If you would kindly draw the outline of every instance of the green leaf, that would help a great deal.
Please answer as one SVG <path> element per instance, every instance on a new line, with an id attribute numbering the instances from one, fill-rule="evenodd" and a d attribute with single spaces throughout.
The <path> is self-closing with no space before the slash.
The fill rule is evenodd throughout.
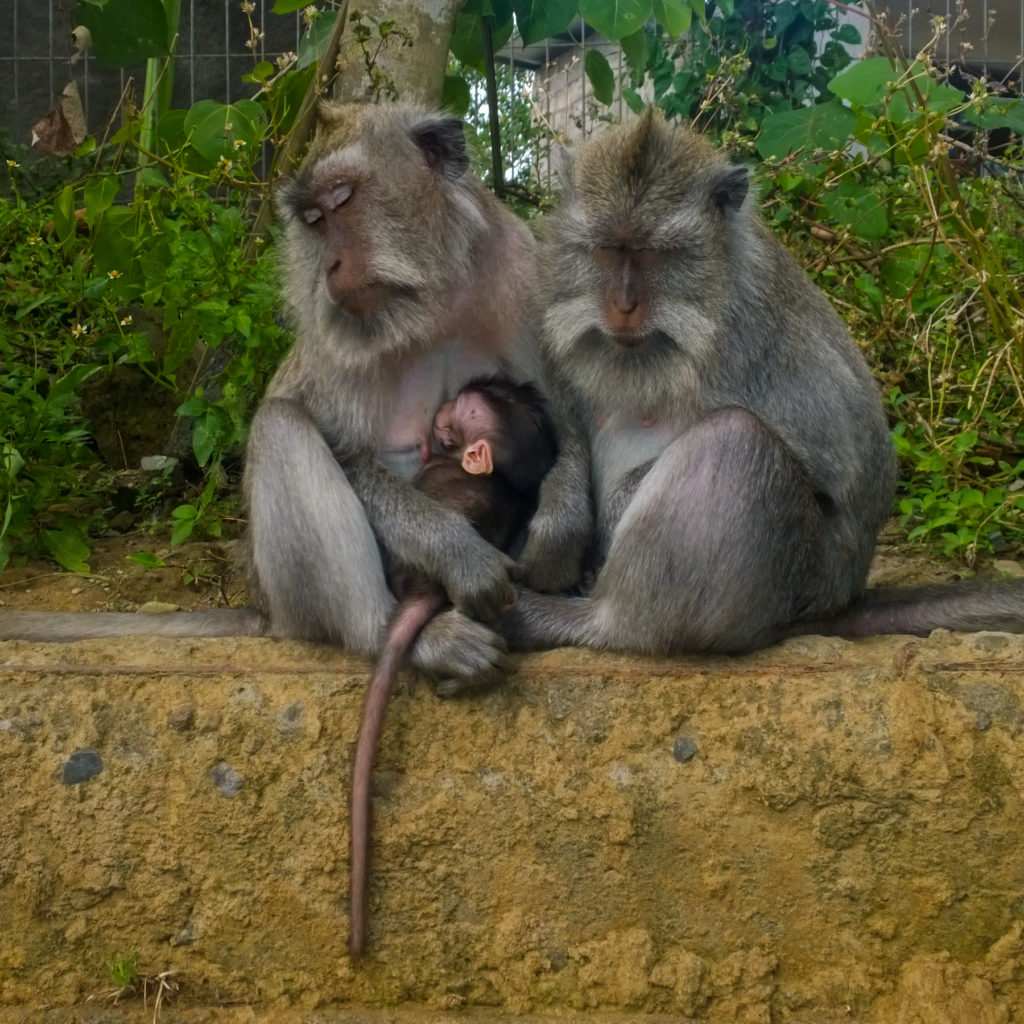
<path id="1" fill-rule="evenodd" d="M 239 159 L 239 146 L 248 152 L 253 152 L 262 140 L 265 130 L 265 115 L 262 107 L 253 100 L 242 100 L 233 104 L 222 104 L 212 100 L 201 100 L 186 113 L 184 127 L 192 147 L 205 159 L 213 165 L 222 159 L 233 161 Z"/>
<path id="2" fill-rule="evenodd" d="M 666 31 L 671 37 L 678 37 L 689 30 L 694 12 L 692 5 L 686 0 L 654 0 L 653 7 L 653 15 L 656 20 Z"/>
<path id="3" fill-rule="evenodd" d="M 274 65 L 267 61 L 261 61 L 256 64 L 251 73 L 242 76 L 242 81 L 249 83 L 262 84 L 274 74 Z"/>
<path id="4" fill-rule="evenodd" d="M 1005 127 L 1024 135 L 1024 100 L 990 96 L 985 96 L 979 109 L 970 106 L 961 113 L 963 119 L 986 130 L 990 130 Z"/>
<path id="5" fill-rule="evenodd" d="M 225 422 L 219 409 L 214 406 L 209 406 L 204 415 L 196 419 L 193 425 L 192 436 L 193 451 L 200 466 L 207 465 L 215 451 L 219 448 L 224 438 Z"/>
<path id="6" fill-rule="evenodd" d="M 138 228 L 138 211 L 132 207 L 116 206 L 108 210 L 92 234 L 92 245 L 96 271 L 104 274 L 114 269 L 123 274 L 139 273 L 138 262 L 136 258 L 135 241 Z"/>
<path id="7" fill-rule="evenodd" d="M 646 104 L 643 98 L 636 90 L 629 88 L 622 89 L 622 96 L 630 110 L 635 114 L 640 115 L 646 109 Z"/>
<path id="8" fill-rule="evenodd" d="M 899 77 L 899 73 L 886 57 L 874 57 L 860 60 L 852 64 L 837 75 L 829 82 L 828 87 L 833 94 L 858 106 L 870 106 L 880 102 L 888 94 L 894 83 Z"/>
<path id="9" fill-rule="evenodd" d="M 884 204 L 868 189 L 852 181 L 844 180 L 832 191 L 825 193 L 821 201 L 838 223 L 848 227 L 861 238 L 876 239 L 885 235 L 889 227 L 888 219 Z"/>
<path id="10" fill-rule="evenodd" d="M 92 48 L 99 61 L 111 67 L 124 67 L 141 63 L 149 58 L 167 56 L 170 52 L 167 20 L 163 3 L 158 0 L 80 0 L 74 12 L 76 20 L 88 28 L 92 38 Z"/>
<path id="11" fill-rule="evenodd" d="M 301 70 L 319 62 L 320 58 L 325 52 L 338 15 L 336 11 L 322 14 L 313 24 L 309 32 L 304 34 L 300 40 L 297 55 L 296 69 Z"/>
<path id="12" fill-rule="evenodd" d="M 196 523 L 195 519 L 190 518 L 186 519 L 179 519 L 175 524 L 172 530 L 170 541 L 171 546 L 176 546 L 180 544 L 190 537 L 194 530 Z"/>
<path id="13" fill-rule="evenodd" d="M 974 430 L 969 430 L 963 432 L 956 437 L 954 444 L 954 448 L 959 454 L 968 451 L 976 445 L 978 440 L 978 432 Z"/>
<path id="14" fill-rule="evenodd" d="M 446 75 L 443 84 L 441 102 L 442 109 L 457 117 L 464 117 L 470 108 L 471 100 L 471 93 L 469 85 L 464 76 Z"/>
<path id="15" fill-rule="evenodd" d="M 846 143 L 857 124 L 857 116 L 837 99 L 829 102 L 808 107 L 768 114 L 764 120 L 756 142 L 757 149 L 762 158 L 782 159 L 792 153 L 804 150 L 811 152 L 818 150 L 835 151 L 841 149 Z"/>
<path id="16" fill-rule="evenodd" d="M 613 102 L 615 82 L 614 74 L 606 57 L 597 49 L 587 49 L 585 57 L 585 72 L 592 86 L 595 98 L 601 103 L 607 106 Z"/>
<path id="17" fill-rule="evenodd" d="M 47 393 L 46 402 L 60 406 L 76 396 L 81 386 L 101 368 L 98 364 L 82 363 L 72 367 L 52 383 Z"/>
<path id="18" fill-rule="evenodd" d="M 630 67 L 635 70 L 643 69 L 647 66 L 648 54 L 648 37 L 645 28 L 622 39 L 620 44 Z"/>
<path id="19" fill-rule="evenodd" d="M 120 189 L 120 179 L 115 175 L 102 175 L 87 179 L 84 189 L 85 217 L 89 226 L 94 228 L 100 215 L 112 205 Z"/>
<path id="20" fill-rule="evenodd" d="M 54 230 L 59 241 L 64 242 L 68 241 L 75 231 L 76 227 L 75 208 L 73 187 L 67 184 L 54 199 L 53 214 Z"/>
<path id="21" fill-rule="evenodd" d="M 485 54 L 480 15 L 462 10 L 456 17 L 449 43 L 450 51 L 457 60 L 482 74 L 484 70 Z"/>
<path id="22" fill-rule="evenodd" d="M 577 0 L 513 0 L 512 5 L 518 30 L 524 45 L 530 45 L 560 34 L 566 30 L 578 11 Z"/>
<path id="23" fill-rule="evenodd" d="M 836 41 L 846 44 L 859 44 L 862 40 L 861 32 L 852 24 L 846 23 L 840 26 L 835 36 Z"/>
<path id="24" fill-rule="evenodd" d="M 166 563 L 153 552 L 141 551 L 130 554 L 128 558 L 134 562 L 147 568 L 156 568 L 165 566 Z"/>
<path id="25" fill-rule="evenodd" d="M 0 448 L 0 470 L 5 477 L 9 480 L 13 480 L 25 465 L 25 461 L 18 450 L 12 445 L 5 442 Z"/>
<path id="26" fill-rule="evenodd" d="M 90 548 L 83 538 L 72 530 L 44 530 L 42 536 L 43 544 L 54 559 L 65 568 L 72 572 L 86 573 L 90 571 L 86 560 L 90 553 Z"/>
<path id="27" fill-rule="evenodd" d="M 612 41 L 617 41 L 639 30 L 653 15 L 653 0 L 580 0 L 579 7 L 580 14 L 589 25 Z"/>
<path id="28" fill-rule="evenodd" d="M 271 13 L 279 15 L 290 14 L 309 6 L 310 0 L 275 0 Z"/>
<path id="29" fill-rule="evenodd" d="M 812 64 L 810 56 L 802 47 L 796 47 L 789 52 L 787 59 L 788 69 L 794 74 L 802 76 L 810 75 L 812 68 Z"/>
<path id="30" fill-rule="evenodd" d="M 483 73 L 486 53 L 483 30 L 483 20 L 486 16 L 491 19 L 492 46 L 496 52 L 510 39 L 513 29 L 513 10 L 509 0 L 469 0 L 456 19 L 449 45 L 451 53 L 460 61 Z"/>

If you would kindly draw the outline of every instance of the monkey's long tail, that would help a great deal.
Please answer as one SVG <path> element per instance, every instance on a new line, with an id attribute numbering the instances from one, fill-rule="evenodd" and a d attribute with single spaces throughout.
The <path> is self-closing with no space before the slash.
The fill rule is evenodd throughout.
<path id="1" fill-rule="evenodd" d="M 24 640 L 36 642 L 65 642 L 88 639 L 140 635 L 171 637 L 261 636 L 266 634 L 267 622 L 261 614 L 251 608 L 219 608 L 195 612 L 169 612 L 156 614 L 109 612 L 76 612 L 10 611 L 0 612 L 0 640 Z"/>
<path id="2" fill-rule="evenodd" d="M 350 831 L 351 840 L 350 875 L 350 952 L 354 955 L 363 954 L 366 942 L 366 908 L 370 823 L 370 777 L 383 726 L 383 722 L 390 696 L 402 662 L 420 631 L 447 601 L 439 587 L 436 594 L 416 595 L 400 602 L 393 615 L 366 694 L 352 771 Z"/>
<path id="3" fill-rule="evenodd" d="M 789 635 L 813 633 L 851 637 L 898 633 L 926 636 L 934 629 L 942 628 L 954 630 L 1024 632 L 1024 580 L 994 582 L 970 581 L 900 588 L 882 588 L 868 592 L 848 609 L 829 620 L 795 625 Z"/>

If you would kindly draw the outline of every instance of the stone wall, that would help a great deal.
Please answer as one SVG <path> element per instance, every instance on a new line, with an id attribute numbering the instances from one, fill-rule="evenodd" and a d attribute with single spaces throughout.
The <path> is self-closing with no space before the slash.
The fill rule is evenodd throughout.
<path id="1" fill-rule="evenodd" d="M 61 647 L 0 643 L 0 1022 L 148 1020 L 138 1004 L 119 1010 L 101 1001 L 112 986 L 104 964 L 110 956 L 137 953 L 142 973 L 173 971 L 182 989 L 163 1021 L 271 1022 L 507 1020 L 756 1022 L 990 1024 L 1018 1019 L 1024 1003 L 1024 756 L 1024 637 L 937 634 L 929 639 L 797 639 L 755 657 L 648 660 L 562 651 L 522 658 L 506 689 L 455 701 L 440 701 L 422 684 L 393 701 L 377 766 L 369 955 L 355 962 L 347 956 L 348 777 L 367 664 L 324 647 L 271 640 L 86 642 Z"/>

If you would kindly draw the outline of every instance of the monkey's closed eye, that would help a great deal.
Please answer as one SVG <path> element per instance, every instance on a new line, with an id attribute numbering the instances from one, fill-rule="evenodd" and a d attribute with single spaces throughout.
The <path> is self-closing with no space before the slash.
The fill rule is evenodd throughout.
<path id="1" fill-rule="evenodd" d="M 353 187 L 346 183 L 337 183 L 325 194 L 323 204 L 329 212 L 333 212 L 349 201 L 353 193 Z"/>

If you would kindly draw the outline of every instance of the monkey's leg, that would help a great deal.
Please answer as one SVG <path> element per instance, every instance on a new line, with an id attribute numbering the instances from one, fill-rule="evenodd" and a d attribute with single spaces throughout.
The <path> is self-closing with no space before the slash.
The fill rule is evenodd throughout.
<path id="1" fill-rule="evenodd" d="M 246 482 L 250 524 L 250 555 L 256 587 L 263 595 L 271 624 L 270 635 L 299 637 L 330 642 L 367 655 L 375 654 L 395 602 L 387 585 L 377 543 L 359 500 L 312 419 L 300 404 L 269 398 L 256 413 L 249 442 Z M 410 662 L 438 679 L 456 679 L 467 684 L 490 684 L 501 676 L 504 666 L 504 641 L 491 630 L 454 609 L 438 614 L 421 632 L 410 655 Z"/>
<path id="2" fill-rule="evenodd" d="M 605 645 L 661 652 L 685 650 L 743 651 L 773 641 L 785 625 L 819 604 L 829 590 L 820 575 L 830 571 L 823 564 L 824 516 L 804 472 L 788 449 L 754 416 L 743 409 L 729 408 L 710 414 L 673 442 L 652 466 L 613 534 L 609 555 L 595 585 L 593 629 Z"/>
<path id="3" fill-rule="evenodd" d="M 394 600 L 387 586 L 377 544 L 359 500 L 311 417 L 302 406 L 288 400 L 267 399 L 256 413 L 248 447 L 246 483 L 249 510 L 251 558 L 257 585 L 264 596 L 273 635 L 301 637 L 335 643 L 365 654 L 375 652 Z"/>
<path id="4" fill-rule="evenodd" d="M 564 599 L 524 593 L 504 623 L 510 644 L 523 648 L 565 643 L 656 653 L 687 651 L 745 651 L 778 639 L 785 625 L 819 605 L 830 588 L 822 584 L 824 517 L 800 466 L 781 442 L 752 413 L 732 408 L 712 413 L 674 441 L 655 462 L 640 484 L 613 533 L 608 556 L 590 598 Z"/>

